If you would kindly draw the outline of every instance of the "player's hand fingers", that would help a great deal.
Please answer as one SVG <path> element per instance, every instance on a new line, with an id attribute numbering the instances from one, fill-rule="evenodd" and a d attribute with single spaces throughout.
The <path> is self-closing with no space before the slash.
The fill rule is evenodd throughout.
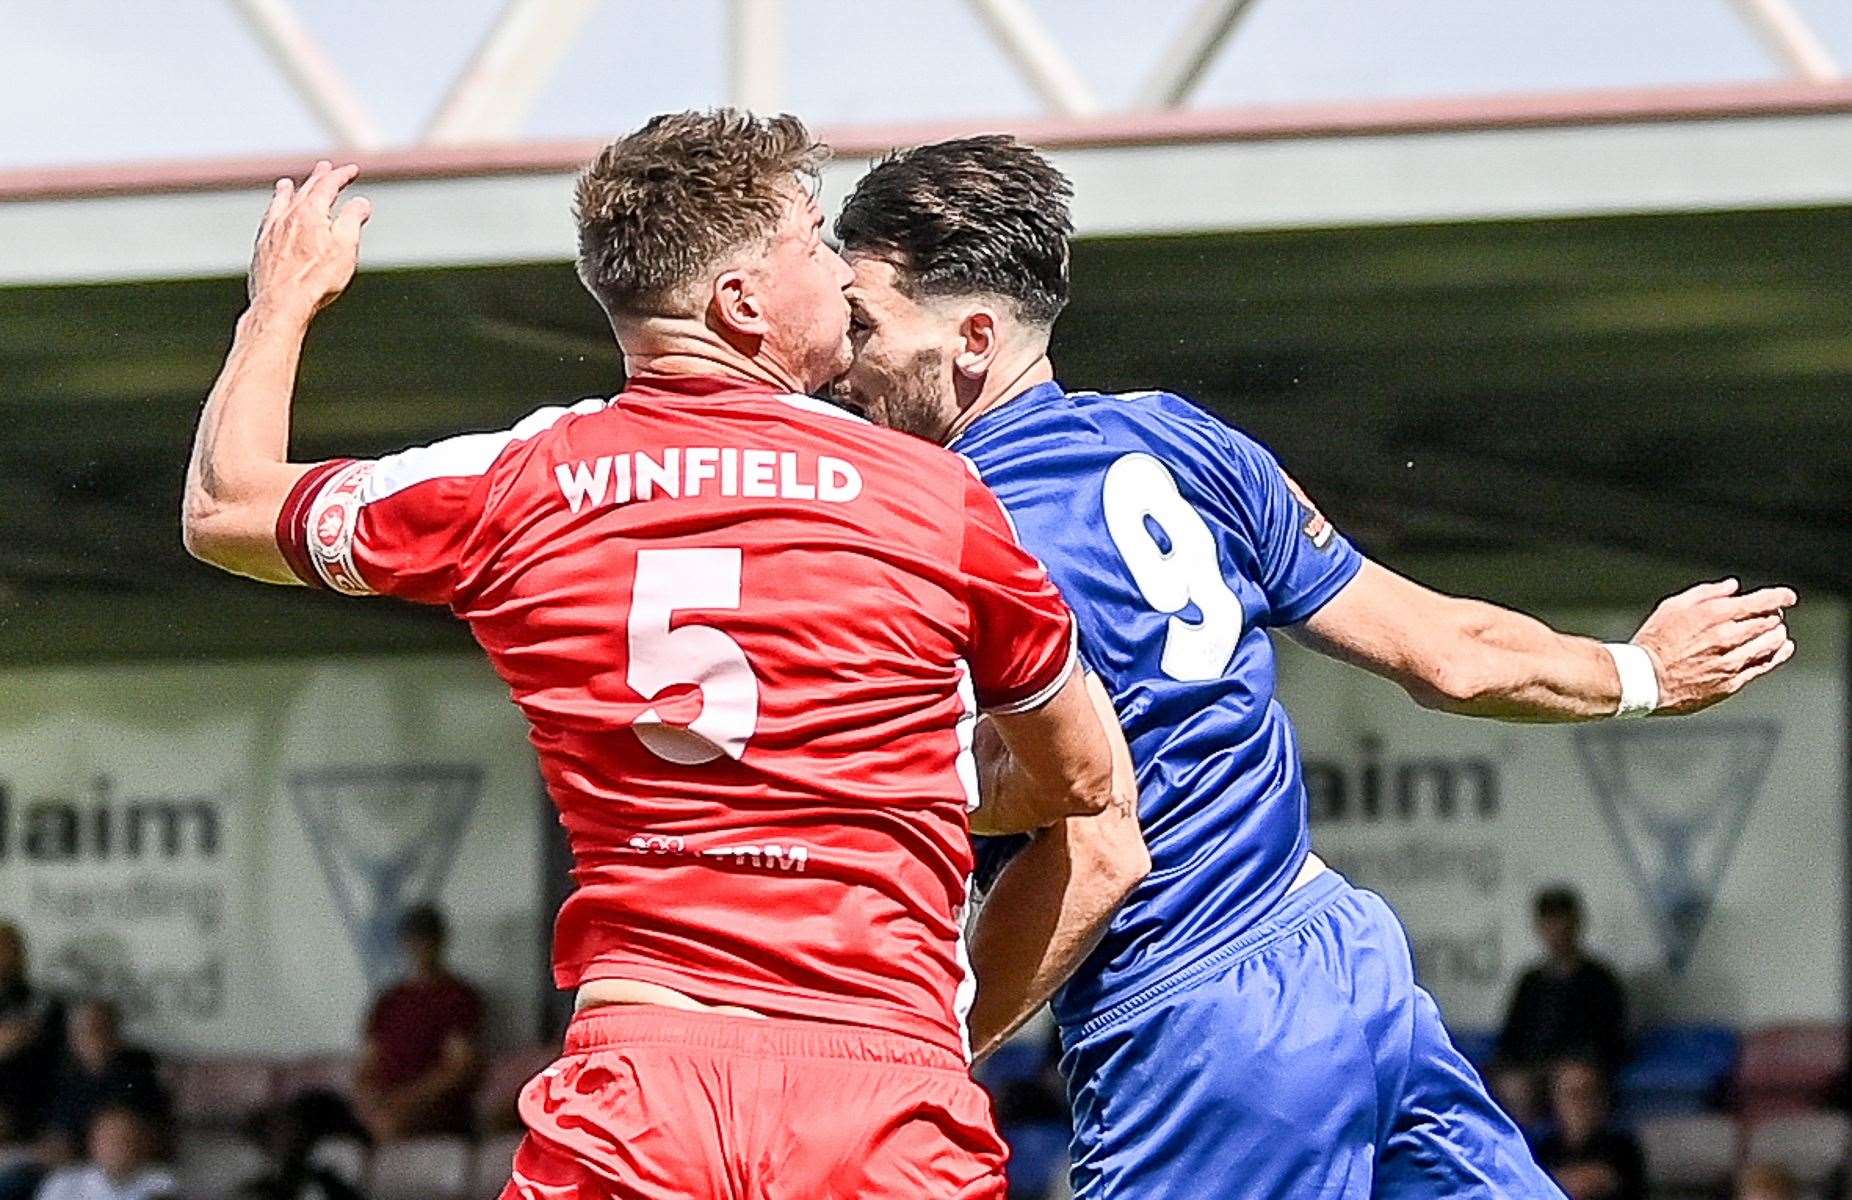
<path id="1" fill-rule="evenodd" d="M 331 210 L 339 193 L 357 177 L 360 168 L 354 164 L 348 164 L 338 167 L 332 167 L 325 163 L 318 165 L 318 177 L 304 189 L 304 197 L 322 214 Z"/>
<path id="2" fill-rule="evenodd" d="M 370 218 L 372 209 L 370 201 L 364 198 L 357 197 L 344 203 L 335 215 L 333 227 L 336 234 L 346 242 L 357 243 L 361 229 Z"/>
<path id="3" fill-rule="evenodd" d="M 1732 671 L 1740 670 L 1752 664 L 1759 663 L 1775 654 L 1788 639 L 1788 632 L 1784 624 L 1756 636 L 1727 653 L 1724 657 L 1724 664 Z"/>
<path id="4" fill-rule="evenodd" d="M 321 160 L 314 164 L 299 184 L 295 185 L 295 192 L 298 200 L 307 200 L 315 186 L 331 168 L 331 164 L 326 160 Z"/>
<path id="5" fill-rule="evenodd" d="M 1792 589 L 1780 586 L 1759 589 L 1746 594 L 1719 599 L 1716 604 L 1717 608 L 1738 618 L 1768 613 L 1776 613 L 1797 604 L 1798 597 Z"/>
<path id="6" fill-rule="evenodd" d="M 1730 645 L 1739 645 L 1783 624 L 1784 618 L 1780 612 L 1770 612 L 1745 617 L 1726 622 L 1720 627 Z"/>
<path id="7" fill-rule="evenodd" d="M 1754 663 L 1743 670 L 1736 676 L 1736 685 L 1738 689 L 1751 681 L 1776 669 L 1791 659 L 1796 651 L 1796 643 L 1790 639 L 1785 641 L 1775 653 L 1763 661 Z"/>
<path id="8" fill-rule="evenodd" d="M 1738 591 L 1740 584 L 1734 577 L 1721 580 L 1697 584 L 1675 595 L 1670 599 L 1696 602 L 1730 596 Z"/>
<path id="9" fill-rule="evenodd" d="M 312 168 L 296 189 L 298 205 L 312 206 L 315 202 L 318 187 L 332 169 L 332 164 L 327 160 L 319 160 Z"/>
<path id="10" fill-rule="evenodd" d="M 1721 655 L 1733 652 L 1757 638 L 1783 625 L 1783 615 L 1778 611 L 1748 615 L 1740 618 L 1726 618 L 1710 621 L 1704 631 L 1706 647 L 1709 653 Z"/>
<path id="11" fill-rule="evenodd" d="M 293 181 L 287 177 L 276 180 L 272 196 L 267 206 L 260 224 L 260 232 L 269 228 L 287 209 L 295 194 Z"/>

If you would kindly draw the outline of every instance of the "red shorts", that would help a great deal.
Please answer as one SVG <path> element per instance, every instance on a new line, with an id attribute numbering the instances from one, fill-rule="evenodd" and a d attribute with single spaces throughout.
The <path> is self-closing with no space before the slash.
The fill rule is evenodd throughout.
<path id="1" fill-rule="evenodd" d="M 524 1088 L 518 1106 L 529 1133 L 517 1150 L 507 1200 L 1003 1200 L 1007 1151 L 995 1128 L 991 1104 L 957 1054 L 911 1037 L 822 1022 L 746 1018 L 639 1006 L 607 1006 L 578 1015 L 567 1032 L 564 1056 Z"/>

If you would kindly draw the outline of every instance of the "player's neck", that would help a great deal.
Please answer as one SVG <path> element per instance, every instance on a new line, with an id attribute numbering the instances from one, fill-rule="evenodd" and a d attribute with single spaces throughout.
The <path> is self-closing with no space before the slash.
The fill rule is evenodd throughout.
<path id="1" fill-rule="evenodd" d="M 617 332 L 627 376 L 709 376 L 768 386 L 778 391 L 800 393 L 806 390 L 791 371 L 767 354 L 746 352 L 721 338 L 708 335 L 704 329 L 679 328 L 687 322 L 651 320 Z"/>
<path id="2" fill-rule="evenodd" d="M 1053 381 L 1055 377 L 1050 357 L 1044 351 L 1030 361 L 1013 368 L 1005 364 L 987 374 L 975 401 L 963 408 L 948 428 L 942 440 L 944 444 L 949 444 L 986 413 L 1004 405 L 1038 386 Z"/>
<path id="3" fill-rule="evenodd" d="M 625 356 L 626 377 L 649 376 L 698 376 L 717 377 L 770 387 L 780 392 L 797 393 L 804 390 L 779 367 L 762 359 L 685 351 L 660 354 Z"/>

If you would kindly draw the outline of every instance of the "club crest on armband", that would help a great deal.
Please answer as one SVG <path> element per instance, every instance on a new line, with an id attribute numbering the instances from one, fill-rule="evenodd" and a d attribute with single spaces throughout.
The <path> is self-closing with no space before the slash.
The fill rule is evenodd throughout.
<path id="1" fill-rule="evenodd" d="M 349 511 L 343 506 L 332 506 L 325 509 L 318 519 L 315 532 L 318 543 L 324 551 L 335 552 L 340 546 L 349 523 Z"/>

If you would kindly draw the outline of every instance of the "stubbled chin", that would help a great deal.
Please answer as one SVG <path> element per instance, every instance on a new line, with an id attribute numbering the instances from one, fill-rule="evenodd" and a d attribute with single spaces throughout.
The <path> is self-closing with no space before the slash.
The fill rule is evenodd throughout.
<path id="1" fill-rule="evenodd" d="M 849 386 L 845 380 L 838 380 L 836 386 L 838 390 L 838 402 L 872 423 L 888 427 L 888 407 L 884 398 L 855 390 Z"/>
<path id="2" fill-rule="evenodd" d="M 839 402 L 871 423 L 888 426 L 888 415 L 885 403 L 878 399 L 861 396 L 845 389 L 843 397 Z"/>

